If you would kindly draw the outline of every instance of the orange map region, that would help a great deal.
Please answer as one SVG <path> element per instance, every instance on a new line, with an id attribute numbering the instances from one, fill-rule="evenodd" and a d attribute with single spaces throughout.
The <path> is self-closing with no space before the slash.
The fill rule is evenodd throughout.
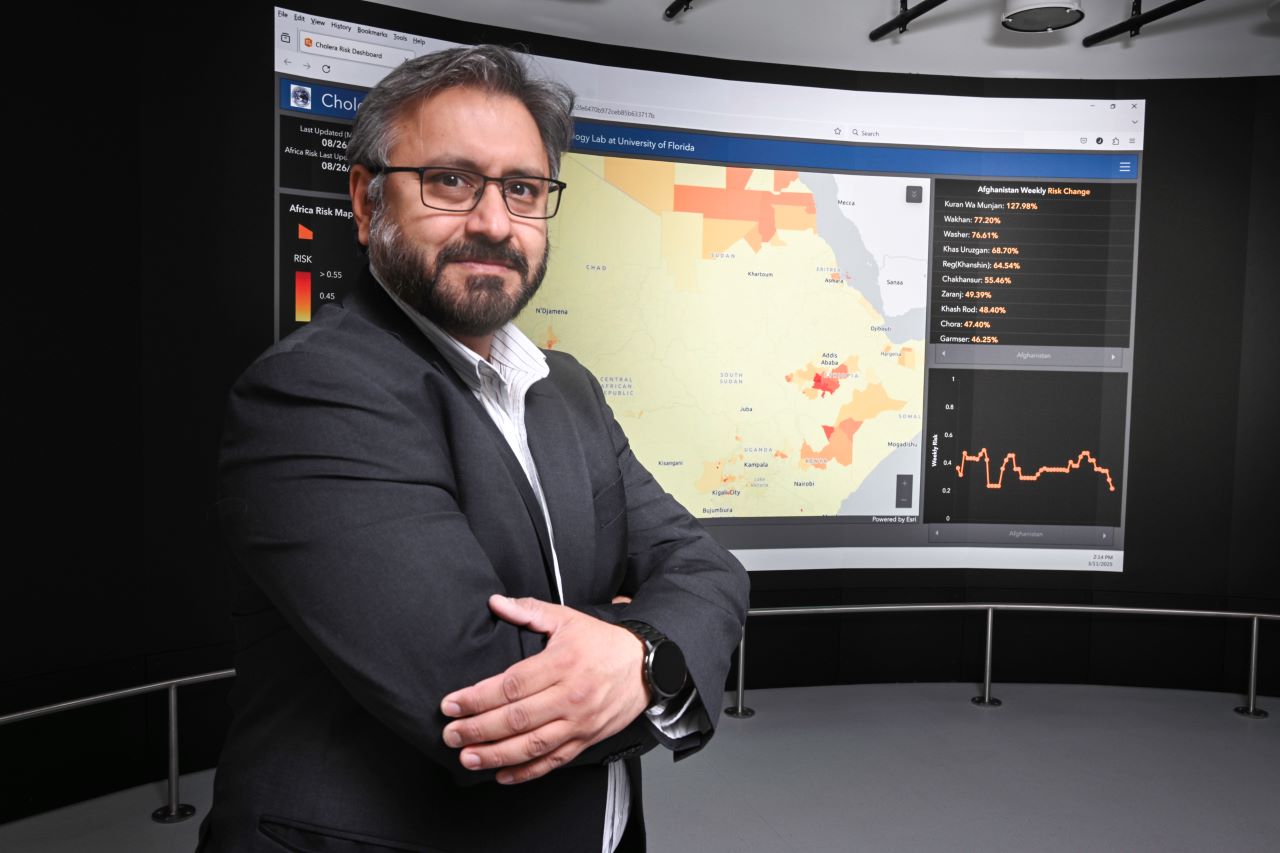
<path id="1" fill-rule="evenodd" d="M 556 345 L 560 342 L 554 331 L 553 325 L 548 324 L 545 335 L 540 344 L 544 349 L 554 349 Z"/>
<path id="2" fill-rule="evenodd" d="M 892 399 L 881 384 L 870 385 L 864 390 L 856 393 L 850 402 L 841 407 L 839 416 L 848 416 L 860 421 L 867 421 L 885 412 L 894 411 L 899 411 L 905 407 L 907 401 Z"/>
<path id="3" fill-rule="evenodd" d="M 727 166 L 725 188 L 682 185 L 674 186 L 674 211 L 702 214 L 705 220 L 716 220 L 715 224 L 708 222 L 703 232 L 703 255 L 708 258 L 712 252 L 723 251 L 739 239 L 743 239 L 757 252 L 764 243 L 772 242 L 778 229 L 801 230 L 816 228 L 816 207 L 812 194 L 804 192 L 782 192 L 777 189 L 789 185 L 798 175 L 794 172 L 779 172 L 774 174 L 774 192 L 745 188 L 754 170 Z"/>
<path id="4" fill-rule="evenodd" d="M 982 448 L 975 456 L 966 451 L 962 452 L 962 459 L 960 464 L 956 466 L 958 477 L 964 478 L 965 465 L 970 462 L 984 462 L 986 474 L 986 486 L 989 490 L 1002 488 L 1004 474 L 1007 468 L 1015 472 L 1020 481 L 1037 481 L 1042 475 L 1047 473 L 1064 474 L 1082 468 L 1086 459 L 1095 472 L 1104 476 L 1110 491 L 1114 492 L 1116 488 L 1112 480 L 1109 468 L 1101 467 L 1089 450 L 1082 450 L 1075 460 L 1070 460 L 1063 466 L 1041 466 L 1034 474 L 1026 475 L 1017 462 L 1015 453 L 1011 452 L 1006 454 L 999 468 L 995 481 L 991 480 L 990 464 L 991 458 L 986 448 Z"/>
<path id="5" fill-rule="evenodd" d="M 854 435 L 862 424 L 885 412 L 900 410 L 906 405 L 905 401 L 897 400 L 890 397 L 881 384 L 874 384 L 861 391 L 855 391 L 852 399 L 840 407 L 835 425 L 822 427 L 827 439 L 827 445 L 820 451 L 816 451 L 806 442 L 802 445 L 799 463 L 802 468 L 809 466 L 825 469 L 828 462 L 836 462 L 844 466 L 852 464 L 852 442 Z"/>
<path id="6" fill-rule="evenodd" d="M 833 426 L 822 425 L 828 440 L 827 445 L 820 451 L 814 451 L 805 441 L 801 449 L 801 460 L 803 465 L 808 465 L 825 470 L 827 462 L 835 462 L 848 467 L 852 462 L 852 438 L 863 423 L 850 418 L 844 420 Z"/>
<path id="7" fill-rule="evenodd" d="M 675 164 L 670 162 L 638 160 L 608 157 L 604 161 L 604 174 L 605 180 L 656 214 L 673 210 L 673 194 L 675 186 Z"/>
<path id="8" fill-rule="evenodd" d="M 735 457 L 711 462 L 704 462 L 702 475 L 695 483 L 695 488 L 702 492 L 707 493 L 725 484 L 734 482 L 738 477 L 724 472 L 725 464 L 741 460 L 743 455 L 739 454 Z"/>
<path id="9" fill-rule="evenodd" d="M 778 170 L 774 172 L 774 183 L 773 188 L 775 192 L 783 190 L 799 177 L 798 171 Z"/>

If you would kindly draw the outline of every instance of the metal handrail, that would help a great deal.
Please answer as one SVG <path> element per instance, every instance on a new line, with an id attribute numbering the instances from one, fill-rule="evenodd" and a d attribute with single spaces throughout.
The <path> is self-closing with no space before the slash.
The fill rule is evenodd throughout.
<path id="1" fill-rule="evenodd" d="M 0 726 L 74 709 L 130 697 L 168 690 L 168 803 L 152 813 L 153 820 L 162 823 L 176 823 L 187 819 L 195 814 L 195 807 L 180 802 L 179 785 L 177 688 L 232 677 L 236 674 L 235 669 L 226 669 L 157 682 L 66 701 L 0 716 Z"/>
<path id="2" fill-rule="evenodd" d="M 1052 605 L 1005 603 L 938 603 L 934 604 L 895 605 L 823 605 L 769 608 L 753 608 L 748 611 L 748 616 L 772 616 L 828 614 L 890 612 L 1000 610 L 1017 611 L 1111 613 L 1226 618 L 1256 618 L 1266 620 L 1280 620 L 1280 614 L 1229 611 L 1125 607 L 1101 605 Z"/>
<path id="3" fill-rule="evenodd" d="M 59 712 L 148 693 L 232 677 L 237 673 L 234 669 L 226 669 L 196 675 L 162 681 L 62 702 L 0 716 L 0 725 L 7 724 Z"/>
<path id="4" fill-rule="evenodd" d="M 991 683 L 994 634 L 994 616 L 996 611 L 1096 613 L 1250 619 L 1252 623 L 1249 671 L 1248 705 L 1234 708 L 1237 713 L 1255 719 L 1267 718 L 1267 712 L 1256 707 L 1256 688 L 1259 620 L 1280 621 L 1280 614 L 1157 608 L 1140 608 L 1091 605 L 1053 605 L 994 603 L 943 603 L 906 605 L 828 605 L 749 609 L 748 617 L 823 615 L 845 615 L 877 613 L 986 611 L 987 617 L 983 694 L 972 698 L 973 704 L 995 707 L 1002 703 L 991 696 Z M 180 803 L 179 790 L 177 689 L 183 687 L 233 677 L 235 669 L 223 669 L 79 698 L 0 716 L 0 726 L 106 702 L 166 690 L 168 694 L 168 803 L 153 812 L 152 818 L 158 822 L 169 823 L 185 820 L 195 813 L 195 807 Z M 726 715 L 749 718 L 755 712 L 745 706 L 746 631 L 745 626 L 738 650 L 736 705 L 725 710 Z"/>
<path id="5" fill-rule="evenodd" d="M 1280 614 L 1229 611 L 1126 607 L 1097 605 L 1053 605 L 998 603 L 940 603 L 907 605 L 825 605 L 748 609 L 748 617 L 827 615 L 846 615 L 876 613 L 986 611 L 987 616 L 983 692 L 971 700 L 978 706 L 998 707 L 1002 701 L 991 696 L 992 663 L 994 638 L 995 611 L 1089 613 L 1250 619 L 1251 623 L 1248 699 L 1247 705 L 1235 707 L 1236 713 L 1255 719 L 1267 718 L 1268 713 L 1256 705 L 1256 689 L 1258 654 L 1258 633 L 1260 620 L 1280 621 Z M 745 625 L 738 649 L 738 665 L 735 705 L 724 710 L 728 716 L 743 718 L 753 716 L 755 711 L 745 706 L 745 673 L 746 633 Z"/>

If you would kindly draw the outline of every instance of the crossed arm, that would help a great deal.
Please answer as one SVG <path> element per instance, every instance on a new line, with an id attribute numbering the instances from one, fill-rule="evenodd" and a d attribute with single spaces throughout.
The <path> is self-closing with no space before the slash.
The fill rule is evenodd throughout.
<path id="1" fill-rule="evenodd" d="M 422 414 L 331 355 L 283 352 L 254 365 L 233 394 L 223 459 L 224 485 L 247 508 L 232 542 L 248 574 L 285 619 L 359 703 L 464 785 L 492 778 L 517 783 L 545 774 L 627 727 L 648 704 L 641 672 L 643 645 L 633 634 L 609 622 L 606 603 L 577 610 L 539 601 L 506 599 L 511 594 L 457 503 L 452 462 L 430 434 L 424 442 Z M 627 489 L 629 573 L 623 588 L 636 597 L 626 615 L 648 622 L 689 650 L 701 641 L 705 624 L 740 625 L 746 585 L 731 562 L 708 566 L 693 553 L 687 570 L 673 570 L 691 533 L 663 522 L 653 507 L 669 499 L 635 461 L 615 423 L 612 436 Z M 712 716 L 718 708 L 724 669 L 701 663 L 715 653 L 690 656 L 690 671 Z"/>
<path id="2" fill-rule="evenodd" d="M 573 759 L 581 750 L 622 729 L 644 711 L 649 699 L 642 673 L 643 642 L 629 631 L 571 609 L 529 599 L 512 600 L 497 595 L 488 602 L 494 613 L 508 622 L 549 636 L 546 650 L 472 686 L 449 694 L 442 702 L 442 712 L 454 719 L 443 731 L 447 745 L 461 749 L 459 760 L 472 769 L 501 768 L 496 779 L 502 783 L 516 783 L 539 777 Z M 743 568 L 714 543 L 638 463 L 596 384 L 590 385 L 626 483 L 630 574 L 635 596 L 613 599 L 628 604 L 627 617 L 650 622 L 691 652 L 694 682 L 699 685 L 698 701 L 715 717 L 721 700 L 724 669 L 746 613 L 746 583 Z"/>
<path id="3" fill-rule="evenodd" d="M 582 750 L 624 729 L 646 709 L 649 694 L 642 675 L 643 643 L 629 631 L 574 610 L 538 600 L 492 596 L 488 604 L 494 614 L 511 623 L 548 636 L 546 649 L 481 682 L 443 697 L 440 710 L 455 721 L 447 724 L 442 735 L 447 746 L 461 749 L 459 761 L 470 770 L 499 769 L 495 780 L 502 784 L 514 784 L 537 778 L 573 760 Z"/>

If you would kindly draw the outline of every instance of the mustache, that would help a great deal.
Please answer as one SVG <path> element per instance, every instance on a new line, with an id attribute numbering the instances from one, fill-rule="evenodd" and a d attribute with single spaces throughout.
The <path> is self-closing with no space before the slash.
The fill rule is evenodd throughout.
<path id="1" fill-rule="evenodd" d="M 435 266 L 437 270 L 449 263 L 463 261 L 495 262 L 507 265 L 523 276 L 527 275 L 529 267 L 527 257 L 508 243 L 495 244 L 472 239 L 464 239 L 448 244 L 439 250 L 435 259 Z"/>

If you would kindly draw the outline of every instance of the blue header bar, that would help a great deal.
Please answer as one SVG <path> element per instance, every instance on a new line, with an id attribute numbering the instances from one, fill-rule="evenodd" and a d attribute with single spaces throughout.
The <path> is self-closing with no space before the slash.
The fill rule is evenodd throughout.
<path id="1" fill-rule="evenodd" d="M 992 152 L 973 150 L 869 146 L 729 136 L 656 128 L 624 127 L 576 119 L 572 151 L 792 169 L 1004 178 L 1137 179 L 1139 152 L 1107 153 Z"/>
<path id="2" fill-rule="evenodd" d="M 307 81 L 280 78 L 279 104 L 282 109 L 304 114 L 342 118 L 354 120 L 358 108 L 365 96 L 365 92 Z"/>

